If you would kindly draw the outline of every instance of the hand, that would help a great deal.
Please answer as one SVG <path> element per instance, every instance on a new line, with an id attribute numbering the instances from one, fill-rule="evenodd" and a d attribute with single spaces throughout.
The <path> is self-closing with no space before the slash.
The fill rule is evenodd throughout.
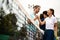
<path id="1" fill-rule="evenodd" d="M 31 24 L 32 23 L 30 19 L 27 20 L 28 24 Z"/>
<path id="2" fill-rule="evenodd" d="M 39 19 L 38 16 L 39 15 L 35 15 L 34 21 L 38 19 Z"/>

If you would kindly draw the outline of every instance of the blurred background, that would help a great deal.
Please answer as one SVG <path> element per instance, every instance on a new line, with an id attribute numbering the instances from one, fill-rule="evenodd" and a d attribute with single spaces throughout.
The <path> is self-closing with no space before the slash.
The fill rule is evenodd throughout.
<path id="1" fill-rule="evenodd" d="M 39 30 L 35 27 L 34 26 L 36 25 L 32 24 L 28 24 L 27 22 L 27 18 L 25 14 L 23 12 L 19 7 L 15 0 L 0 0 L 0 40 L 37 40 L 35 39 L 37 35 L 35 34 L 37 34 L 37 30 Z M 40 15 L 44 10 L 48 10 L 49 8 L 53 8 L 55 11 L 55 15 L 58 21 L 58 40 L 60 37 L 60 0 L 18 0 L 22 5 L 25 10 L 30 14 L 33 12 L 33 6 L 36 5 L 40 5 L 41 7 L 41 9 L 39 13 L 37 14 Z M 39 37 L 38 38 L 39 40 Z"/>

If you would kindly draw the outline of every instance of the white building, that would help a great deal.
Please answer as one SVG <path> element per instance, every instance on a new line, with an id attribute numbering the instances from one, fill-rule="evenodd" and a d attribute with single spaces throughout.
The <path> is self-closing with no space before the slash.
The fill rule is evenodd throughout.
<path id="1" fill-rule="evenodd" d="M 14 0 L 0 0 L 0 4 L 1 6 L 0 7 L 3 7 L 4 11 L 5 11 L 6 15 L 10 13 L 10 12 L 15 14 L 16 17 L 18 21 L 17 20 L 17 25 L 20 27 L 17 28 L 19 32 L 21 26 L 22 27 L 23 27 L 23 23 L 27 28 L 27 34 L 28 40 L 35 40 L 35 36 L 33 36 L 37 34 L 36 33 L 37 28 L 35 27 L 33 26 L 35 25 L 28 25 L 26 22 L 26 16 L 25 15 L 18 6 Z M 2 4 L 2 2 L 3 2 L 3 3 Z"/>

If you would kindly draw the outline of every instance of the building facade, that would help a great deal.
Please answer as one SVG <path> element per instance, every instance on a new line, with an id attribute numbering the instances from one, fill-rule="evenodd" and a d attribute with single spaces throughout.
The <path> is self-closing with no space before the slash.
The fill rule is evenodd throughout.
<path id="1" fill-rule="evenodd" d="M 27 18 L 25 14 L 24 14 L 22 10 L 21 12 L 21 10 L 14 0 L 1 0 L 1 4 L 0 2 L 1 8 L 2 6 L 6 14 L 9 14 L 10 12 L 14 13 L 17 19 L 18 20 L 16 24 L 18 25 L 17 31 L 18 29 L 18 31 L 22 28 L 20 27 L 24 27 L 22 26 L 25 25 L 23 26 L 27 28 L 27 39 L 24 40 L 36 40 L 37 29 L 34 24 L 28 24 L 27 22 Z"/>

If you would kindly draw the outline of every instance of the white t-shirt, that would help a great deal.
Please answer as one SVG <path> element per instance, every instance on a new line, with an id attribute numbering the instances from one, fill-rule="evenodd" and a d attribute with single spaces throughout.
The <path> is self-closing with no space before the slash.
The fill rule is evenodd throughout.
<path id="1" fill-rule="evenodd" d="M 54 30 L 54 24 L 58 22 L 57 21 L 56 17 L 54 17 L 53 14 L 51 18 L 47 17 L 45 20 L 46 24 L 46 29 L 49 29 Z"/>

